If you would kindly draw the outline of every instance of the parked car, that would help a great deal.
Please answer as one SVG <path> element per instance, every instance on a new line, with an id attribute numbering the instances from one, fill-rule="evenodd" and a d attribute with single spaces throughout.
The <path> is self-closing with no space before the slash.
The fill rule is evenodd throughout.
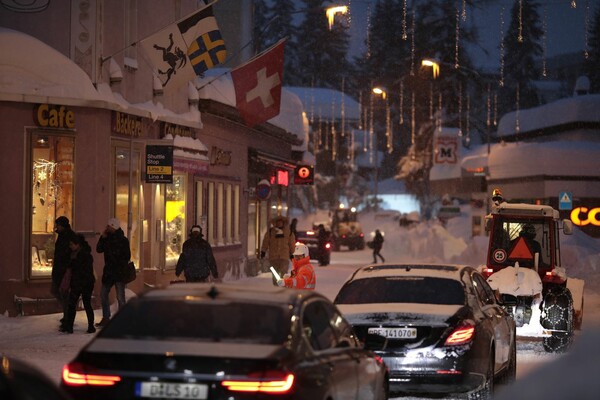
<path id="1" fill-rule="evenodd" d="M 318 231 L 316 228 L 315 230 L 297 231 L 296 237 L 296 241 L 304 244 L 308 247 L 310 258 L 318 261 L 319 265 L 324 266 L 329 265 L 332 249 L 331 232 L 327 230 L 325 232 L 327 239 L 319 243 Z"/>
<path id="2" fill-rule="evenodd" d="M 14 358 L 2 356 L 0 367 L 0 399 L 5 400 L 68 400 L 71 398 L 65 393 L 39 369 L 29 364 Z"/>
<path id="3" fill-rule="evenodd" d="M 329 299 L 316 292 L 274 287 L 258 287 L 229 283 L 213 284 L 198 283 L 173 285 L 162 289 L 153 289 L 129 301 L 97 335 L 64 369 L 61 386 L 76 399 L 135 399 L 139 398 L 184 399 L 386 399 L 388 391 L 387 367 L 373 352 L 363 349 L 352 328 Z"/>
<path id="4" fill-rule="evenodd" d="M 379 264 L 367 266 L 356 270 L 341 288 L 334 302 L 354 327 L 359 339 L 371 350 L 382 357 L 390 370 L 390 392 L 417 394 L 465 394 L 471 398 L 491 398 L 495 380 L 502 383 L 513 381 L 516 373 L 516 331 L 515 322 L 496 300 L 496 296 L 481 274 L 471 267 L 460 265 Z M 516 299 L 506 298 L 516 303 Z"/>

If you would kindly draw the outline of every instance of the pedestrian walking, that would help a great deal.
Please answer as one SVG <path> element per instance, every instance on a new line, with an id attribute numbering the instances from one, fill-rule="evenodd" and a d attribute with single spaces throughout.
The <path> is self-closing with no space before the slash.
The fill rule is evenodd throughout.
<path id="1" fill-rule="evenodd" d="M 101 299 L 102 307 L 102 320 L 95 326 L 100 327 L 105 326 L 110 319 L 111 313 L 109 299 L 110 290 L 114 285 L 116 292 L 116 296 L 119 308 L 125 305 L 125 285 L 123 278 L 129 261 L 131 256 L 129 241 L 120 227 L 120 221 L 116 218 L 110 218 L 108 223 L 97 244 L 96 251 L 104 254 L 104 267 L 102 277 Z"/>
<path id="2" fill-rule="evenodd" d="M 94 333 L 96 330 L 94 326 L 94 312 L 91 302 L 91 298 L 94 287 L 95 281 L 93 266 L 93 257 L 91 253 L 91 247 L 81 234 L 77 234 L 70 238 L 69 244 L 71 251 L 69 268 L 71 269 L 71 276 L 70 289 L 68 297 L 68 306 L 65 321 L 60 331 L 73 334 L 73 326 L 76 315 L 79 298 L 81 297 L 86 314 L 88 323 L 87 333 Z"/>
<path id="3" fill-rule="evenodd" d="M 187 282 L 206 282 L 212 274 L 213 279 L 218 281 L 218 270 L 211 246 L 207 241 L 203 239 L 202 228 L 198 225 L 193 225 L 190 230 L 190 237 L 184 243 L 182 247 L 182 252 L 179 257 L 176 268 L 176 276 L 178 277 L 183 272 Z"/>
<path id="4" fill-rule="evenodd" d="M 380 252 L 382 248 L 384 240 L 384 238 L 379 229 L 376 229 L 375 234 L 373 241 L 373 263 L 377 263 L 377 257 L 379 257 L 380 258 L 382 263 L 386 262 L 385 261 L 384 257 L 380 254 Z"/>
<path id="5" fill-rule="evenodd" d="M 289 225 L 286 218 L 282 216 L 276 216 L 272 222 L 272 226 L 265 233 L 261 247 L 260 259 L 264 259 L 268 251 L 268 259 L 271 266 L 273 266 L 280 276 L 282 276 L 287 273 L 290 261 L 295 245 L 296 238 L 291 232 Z M 275 278 L 273 278 L 273 285 L 277 284 Z"/>
<path id="6" fill-rule="evenodd" d="M 306 245 L 300 243 L 295 246 L 292 262 L 293 266 L 290 276 L 277 280 L 277 285 L 280 286 L 290 288 L 311 290 L 315 290 L 316 284 L 316 276 L 310 260 L 309 251 Z"/>
<path id="7" fill-rule="evenodd" d="M 60 330 L 64 325 L 68 303 L 68 294 L 60 290 L 61 283 L 65 273 L 71 261 L 71 250 L 69 246 L 69 242 L 75 235 L 70 225 L 69 219 L 64 216 L 60 216 L 55 221 L 54 231 L 58 234 L 55 244 L 52 268 L 51 275 L 52 279 L 51 286 L 51 292 L 59 302 L 63 314 L 60 320 L 61 325 Z"/>

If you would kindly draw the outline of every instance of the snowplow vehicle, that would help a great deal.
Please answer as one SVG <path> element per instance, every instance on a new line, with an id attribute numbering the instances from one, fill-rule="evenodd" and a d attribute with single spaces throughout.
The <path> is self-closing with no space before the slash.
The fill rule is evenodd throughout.
<path id="1" fill-rule="evenodd" d="M 583 280 L 568 277 L 565 266 L 561 264 L 560 253 L 560 232 L 569 235 L 574 231 L 571 220 L 560 221 L 558 211 L 547 205 L 518 204 L 505 202 L 499 190 L 495 189 L 492 197 L 493 203 L 491 213 L 486 216 L 486 229 L 489 233 L 489 244 L 486 265 L 481 268 L 490 286 L 500 294 L 505 308 L 514 318 L 517 326 L 517 336 L 523 338 L 542 338 L 544 349 L 548 352 L 561 352 L 566 350 L 572 342 L 574 329 L 581 329 L 583 314 Z"/>
<path id="2" fill-rule="evenodd" d="M 339 251 L 341 246 L 347 246 L 349 250 L 361 250 L 365 248 L 365 240 L 361 225 L 358 221 L 358 214 L 354 208 L 348 209 L 341 207 L 332 211 L 331 220 L 332 244 L 332 251 Z"/>

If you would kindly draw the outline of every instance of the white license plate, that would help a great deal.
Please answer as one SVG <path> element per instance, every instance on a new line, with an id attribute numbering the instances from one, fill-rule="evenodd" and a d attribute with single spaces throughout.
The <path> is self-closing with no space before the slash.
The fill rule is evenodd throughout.
<path id="1" fill-rule="evenodd" d="M 208 391 L 208 386 L 203 384 L 175 383 L 153 382 L 138 382 L 136 385 L 136 394 L 138 397 L 153 398 L 176 399 L 207 399 Z"/>
<path id="2" fill-rule="evenodd" d="M 373 334 L 381 336 L 388 338 L 401 339 L 412 339 L 417 337 L 417 328 L 382 328 L 372 327 L 368 329 L 368 334 Z"/>

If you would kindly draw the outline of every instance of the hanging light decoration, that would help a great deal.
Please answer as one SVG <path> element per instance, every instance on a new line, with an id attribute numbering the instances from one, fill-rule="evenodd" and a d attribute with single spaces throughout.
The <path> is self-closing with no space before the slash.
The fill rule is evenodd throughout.
<path id="1" fill-rule="evenodd" d="M 434 103 L 433 96 L 434 96 L 433 91 L 433 85 L 434 84 L 430 83 L 429 100 L 429 119 L 432 120 L 433 120 L 433 101 Z"/>
<path id="2" fill-rule="evenodd" d="M 585 59 L 589 59 L 588 43 L 589 45 L 589 17 L 590 7 L 589 0 L 587 0 L 585 4 L 584 30 L 584 55 Z"/>
<path id="3" fill-rule="evenodd" d="M 462 9 L 461 16 L 463 21 L 466 21 L 467 17 L 466 6 L 466 0 L 463 0 L 462 3 Z"/>
<path id="4" fill-rule="evenodd" d="M 465 142 L 467 146 L 470 144 L 470 139 L 471 141 L 470 134 L 470 96 L 467 92 L 466 99 L 466 108 L 465 127 L 466 135 Z"/>
<path id="5" fill-rule="evenodd" d="M 411 60 L 410 75 L 413 76 L 415 75 L 415 44 L 416 22 L 416 12 L 414 8 L 413 9 L 412 15 L 411 32 Z"/>
<path id="6" fill-rule="evenodd" d="M 342 80 L 342 85 L 341 90 L 342 88 L 341 105 L 341 137 L 344 138 L 345 136 L 345 77 L 343 77 Z"/>
<path id="7" fill-rule="evenodd" d="M 460 24 L 459 11 L 457 8 L 456 13 L 456 21 L 455 48 L 455 69 L 459 69 L 459 52 L 460 32 Z"/>
<path id="8" fill-rule="evenodd" d="M 404 107 L 404 86 L 403 79 L 401 79 L 400 82 L 400 90 L 399 97 L 400 95 L 399 104 L 399 124 L 402 125 L 404 124 L 404 117 L 403 119 L 404 113 L 403 109 Z"/>
<path id="9" fill-rule="evenodd" d="M 369 161 L 371 165 L 373 162 L 373 155 L 374 157 L 373 148 L 374 126 L 374 117 L 373 94 L 371 94 L 370 97 L 370 106 L 371 112 L 370 110 L 369 131 L 368 143 L 369 145 Z"/>
<path id="10" fill-rule="evenodd" d="M 402 29 L 402 39 L 406 41 L 408 39 L 407 28 L 407 0 L 403 0 L 403 10 Z"/>
<path id="11" fill-rule="evenodd" d="M 393 134 L 392 129 L 391 112 L 389 102 L 386 98 L 386 131 L 387 149 L 388 153 L 391 153 L 393 149 Z"/>
<path id="12" fill-rule="evenodd" d="M 486 106 L 487 110 L 486 114 L 486 126 L 488 130 L 490 129 L 491 125 L 491 86 L 489 83 L 487 89 Z"/>
<path id="13" fill-rule="evenodd" d="M 577 3 L 576 0 L 571 0 L 571 4 L 570 2 L 571 8 L 575 9 L 577 7 Z"/>
<path id="14" fill-rule="evenodd" d="M 545 77 L 547 76 L 547 7 L 544 7 L 542 27 L 543 32 L 542 35 L 542 52 L 543 50 L 542 59 L 542 76 Z"/>
<path id="15" fill-rule="evenodd" d="M 411 145 L 414 146 L 415 140 L 415 133 L 416 121 L 415 116 L 416 114 L 415 97 L 414 89 L 411 94 Z"/>
<path id="16" fill-rule="evenodd" d="M 519 43 L 523 43 L 523 5 L 522 0 L 519 0 L 519 20 L 518 35 L 517 39 Z"/>
<path id="17" fill-rule="evenodd" d="M 334 162 L 337 158 L 337 134 L 335 124 L 336 107 L 335 106 L 335 98 L 334 96 L 332 100 L 331 113 L 330 125 L 331 127 L 331 158 Z"/>
<path id="18" fill-rule="evenodd" d="M 515 131 L 517 134 L 520 133 L 520 85 L 521 84 L 517 83 L 516 94 L 516 106 L 515 127 Z"/>
<path id="19" fill-rule="evenodd" d="M 497 97 L 497 93 L 495 90 L 494 95 L 494 107 L 493 120 L 493 124 L 495 128 L 497 125 L 497 115 L 498 117 L 497 108 L 497 102 L 498 104 Z"/>
<path id="20" fill-rule="evenodd" d="M 457 110 L 458 118 L 458 130 L 459 128 L 458 135 L 461 138 L 463 133 L 462 130 L 462 82 L 459 83 L 458 106 L 458 112 Z"/>
<path id="21" fill-rule="evenodd" d="M 440 133 L 442 132 L 443 114 L 442 99 L 442 95 L 441 90 L 438 95 L 438 113 L 437 124 L 438 132 Z"/>
<path id="22" fill-rule="evenodd" d="M 366 37 L 366 46 L 367 44 L 366 58 L 369 59 L 371 55 L 370 35 L 371 23 L 371 8 L 370 3 L 367 8 L 367 24 L 366 30 L 367 28 Z"/>
<path id="23" fill-rule="evenodd" d="M 505 10 L 502 6 L 500 17 L 500 71 L 499 86 L 504 88 L 504 76 L 505 58 L 504 60 L 505 55 L 505 51 L 504 28 L 504 14 Z"/>

